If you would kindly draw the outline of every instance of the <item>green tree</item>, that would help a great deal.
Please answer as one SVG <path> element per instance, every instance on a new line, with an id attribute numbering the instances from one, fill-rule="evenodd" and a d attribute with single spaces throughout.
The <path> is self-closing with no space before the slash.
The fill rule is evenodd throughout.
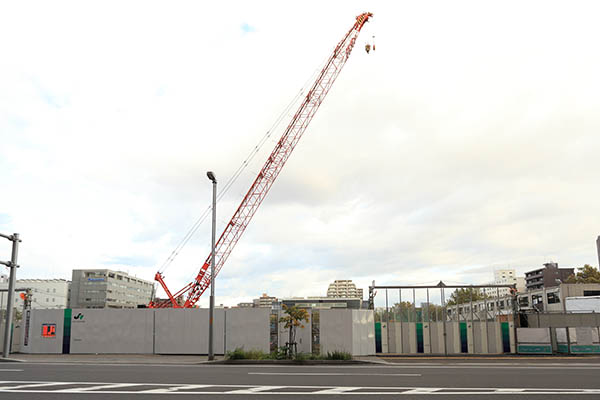
<path id="1" fill-rule="evenodd" d="M 600 271 L 589 264 L 586 264 L 582 267 L 576 269 L 580 270 L 575 274 L 572 274 L 564 283 L 600 283 Z"/>
<path id="2" fill-rule="evenodd" d="M 280 323 L 284 323 L 284 327 L 289 330 L 289 335 L 288 339 L 287 348 L 288 356 L 292 356 L 296 351 L 296 341 L 295 343 L 296 329 L 299 327 L 304 328 L 302 321 L 309 322 L 309 315 L 306 309 L 300 308 L 296 306 L 289 307 L 283 304 L 284 313 L 287 315 L 282 316 L 279 320 Z"/>
<path id="3" fill-rule="evenodd" d="M 491 297 L 483 294 L 479 289 L 473 288 L 468 287 L 466 288 L 460 288 L 454 291 L 447 302 L 447 306 L 453 306 L 459 304 L 463 304 L 470 303 L 472 299 L 474 301 L 483 300 Z"/>

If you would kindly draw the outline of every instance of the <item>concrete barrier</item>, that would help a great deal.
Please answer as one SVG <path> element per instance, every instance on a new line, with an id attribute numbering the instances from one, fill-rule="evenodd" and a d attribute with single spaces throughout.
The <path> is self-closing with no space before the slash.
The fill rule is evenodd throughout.
<path id="1" fill-rule="evenodd" d="M 21 347 L 13 350 L 29 353 L 118 354 L 208 354 L 208 309 L 66 309 L 62 310 L 30 310 L 26 312 L 20 337 Z M 320 310 L 320 324 L 313 333 L 312 319 L 297 331 L 298 352 L 311 353 L 313 340 L 320 341 L 320 350 L 322 354 L 332 351 L 343 351 L 356 355 L 370 355 L 375 353 L 374 314 L 372 310 Z M 223 354 L 238 347 L 269 352 L 270 336 L 270 308 L 260 309 L 215 309 L 215 340 L 214 344 L 215 354 Z M 278 344 L 283 347 L 288 338 L 288 331 L 279 323 Z"/>
<path id="2" fill-rule="evenodd" d="M 517 328 L 517 352 L 520 354 L 552 354 L 552 348 L 550 330 L 549 328 Z"/>
<path id="3" fill-rule="evenodd" d="M 70 354 L 152 354 L 154 350 L 154 322 L 155 310 L 145 309 L 72 309 L 70 348 Z"/>
<path id="4" fill-rule="evenodd" d="M 25 310 L 21 324 L 20 341 L 20 348 L 13 348 L 13 351 L 19 351 L 23 353 L 34 353 L 57 354 L 62 353 L 63 343 L 64 321 L 65 317 L 64 310 L 42 310 L 45 312 L 39 312 L 39 310 Z M 50 334 L 53 330 L 54 334 Z"/>
<path id="5" fill-rule="evenodd" d="M 372 310 L 320 310 L 320 346 L 321 354 L 326 354 L 329 352 L 338 351 L 347 352 L 353 355 L 371 355 L 375 354 L 375 345 L 374 314 Z M 382 338 L 387 336 L 387 328 L 383 322 L 382 327 Z M 387 340 L 384 345 L 387 349 Z"/>
<path id="6" fill-rule="evenodd" d="M 209 309 L 157 309 L 152 311 L 154 312 L 154 321 L 153 325 L 154 333 L 154 349 L 149 352 L 157 354 L 208 354 L 209 318 Z M 214 316 L 214 350 L 215 354 L 224 354 L 225 342 L 224 330 L 225 324 L 225 310 L 216 308 Z"/>
<path id="7" fill-rule="evenodd" d="M 600 342 L 599 338 L 600 334 L 598 327 L 571 327 L 567 328 L 556 328 L 556 332 L 557 352 L 565 354 L 600 354 Z"/>
<path id="8" fill-rule="evenodd" d="M 254 308 L 250 309 L 232 309 L 226 310 L 225 317 L 225 352 L 233 350 L 239 347 L 245 350 L 258 350 L 266 353 L 270 353 L 270 308 Z"/>

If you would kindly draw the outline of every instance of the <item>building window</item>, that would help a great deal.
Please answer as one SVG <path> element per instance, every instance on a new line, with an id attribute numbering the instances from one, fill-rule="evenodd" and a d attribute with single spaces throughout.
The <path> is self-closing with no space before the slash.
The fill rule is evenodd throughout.
<path id="1" fill-rule="evenodd" d="M 528 297 L 523 297 L 519 298 L 519 306 L 522 307 L 528 307 L 529 305 L 529 301 Z"/>
<path id="2" fill-rule="evenodd" d="M 600 296 L 600 290 L 584 290 L 583 292 L 583 296 L 587 297 L 590 296 Z"/>
<path id="3" fill-rule="evenodd" d="M 560 299 L 557 293 L 549 293 L 548 292 L 547 297 L 548 304 L 553 304 L 560 303 Z"/>

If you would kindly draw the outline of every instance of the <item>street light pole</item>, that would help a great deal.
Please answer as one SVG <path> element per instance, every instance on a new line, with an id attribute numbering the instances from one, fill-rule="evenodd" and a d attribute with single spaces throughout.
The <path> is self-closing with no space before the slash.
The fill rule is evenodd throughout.
<path id="1" fill-rule="evenodd" d="M 5 325 L 4 340 L 3 357 L 6 358 L 10 355 L 11 335 L 12 331 L 11 327 L 13 318 L 14 292 L 16 277 L 16 268 L 18 268 L 17 262 L 18 252 L 18 246 L 20 241 L 18 232 L 9 236 L 0 234 L 0 236 L 12 241 L 12 250 L 11 261 L 5 262 L 0 261 L 0 263 L 10 268 L 10 272 L 8 292 L 7 307 Z"/>
<path id="2" fill-rule="evenodd" d="M 207 174 L 208 178 L 212 181 L 213 190 L 212 209 L 212 230 L 211 253 L 211 287 L 210 298 L 209 321 L 209 327 L 208 360 L 214 360 L 214 308 L 215 304 L 214 300 L 215 292 L 215 266 L 216 256 L 215 252 L 216 242 L 216 203 L 217 181 L 213 171 L 208 171 Z"/>

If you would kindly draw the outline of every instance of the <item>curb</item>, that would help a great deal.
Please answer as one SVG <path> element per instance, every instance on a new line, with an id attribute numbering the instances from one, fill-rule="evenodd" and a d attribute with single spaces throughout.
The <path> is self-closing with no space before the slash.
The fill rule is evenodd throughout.
<path id="1" fill-rule="evenodd" d="M 300 361 L 290 360 L 220 360 L 216 361 L 212 361 L 200 363 L 199 364 L 243 365 L 341 365 L 349 365 L 372 364 L 382 364 L 380 363 L 390 364 L 386 362 L 363 360 L 304 360 Z"/>
<path id="2" fill-rule="evenodd" d="M 17 359 L 11 358 L 0 358 L 0 362 L 24 362 L 24 360 Z"/>
<path id="3" fill-rule="evenodd" d="M 481 354 L 463 355 L 459 354 L 451 355 L 445 355 L 429 354 L 425 355 L 421 354 L 384 354 L 378 355 L 375 357 L 382 359 L 533 359 L 552 358 L 556 359 L 593 358 L 600 358 L 600 356 L 596 354 L 578 354 L 574 355 L 556 354 L 516 354 Z"/>

